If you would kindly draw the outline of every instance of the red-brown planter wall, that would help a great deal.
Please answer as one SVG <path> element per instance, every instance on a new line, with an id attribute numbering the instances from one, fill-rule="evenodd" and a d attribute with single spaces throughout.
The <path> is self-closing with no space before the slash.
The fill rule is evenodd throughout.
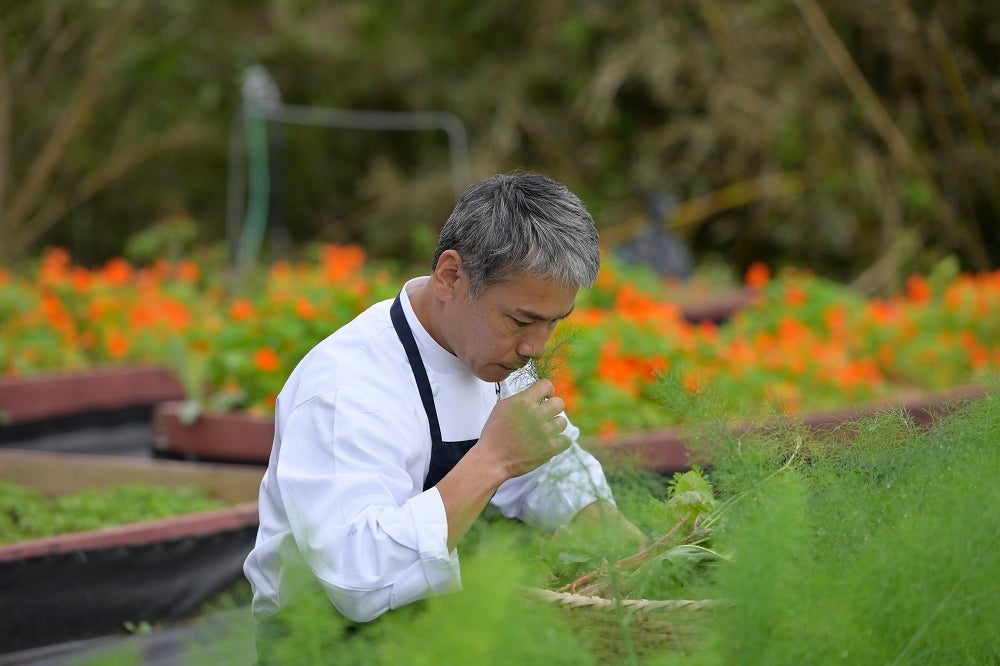
<path id="1" fill-rule="evenodd" d="M 843 423 L 873 415 L 886 410 L 903 409 L 917 425 L 926 425 L 966 400 L 983 397 L 983 387 L 972 385 L 938 392 L 915 393 L 873 403 L 859 405 L 838 410 L 807 415 L 801 419 L 804 424 L 816 430 L 828 429 Z M 595 447 L 601 455 L 611 460 L 624 460 L 647 469 L 668 473 L 689 469 L 693 461 L 691 448 L 682 427 L 630 434 L 608 442 L 594 443 Z M 760 426 L 745 426 L 744 429 Z"/>
<path id="2" fill-rule="evenodd" d="M 223 460 L 263 464 L 267 463 L 273 439 L 274 419 L 235 413 L 202 415 L 194 424 L 186 425 L 179 418 L 180 403 L 168 403 L 157 406 L 154 414 L 157 450 L 165 455 L 206 460 Z M 608 459 L 625 459 L 645 468 L 666 473 L 689 469 L 692 462 L 690 449 L 682 427 L 629 434 L 608 442 L 589 441 L 584 444 Z M 829 427 L 888 409 L 902 408 L 919 424 L 926 424 L 934 417 L 960 401 L 983 396 L 979 386 L 968 386 L 941 392 L 913 394 L 875 403 L 805 416 L 803 420 L 806 425 L 819 429 Z"/>
<path id="3" fill-rule="evenodd" d="M 184 388 L 174 374 L 162 368 L 147 366 L 97 368 L 86 372 L 18 378 L 0 378 L 0 425 L 13 425 L 94 411 L 110 410 L 139 405 L 149 405 L 170 400 L 179 400 L 185 396 Z"/>
<path id="4" fill-rule="evenodd" d="M 741 288 L 728 291 L 719 291 L 702 294 L 692 294 L 679 302 L 684 319 L 691 323 L 698 323 L 706 321 L 721 323 L 729 319 L 741 310 L 751 305 L 757 296 L 756 292 L 750 289 Z"/>
<path id="5" fill-rule="evenodd" d="M 181 417 L 182 402 L 168 402 L 156 406 L 153 413 L 154 431 L 154 446 L 157 453 L 167 456 L 198 460 L 210 460 L 266 464 L 270 455 L 274 430 L 274 418 L 256 416 L 241 412 L 233 412 L 201 415 L 192 424 L 184 423 Z"/>

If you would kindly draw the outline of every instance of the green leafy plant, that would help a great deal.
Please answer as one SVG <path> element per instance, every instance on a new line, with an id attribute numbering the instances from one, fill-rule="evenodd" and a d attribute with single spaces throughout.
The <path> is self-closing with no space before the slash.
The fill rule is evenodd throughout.
<path id="1" fill-rule="evenodd" d="M 226 505 L 197 487 L 168 488 L 135 483 L 122 485 L 107 489 L 93 489 L 80 492 L 49 497 L 33 489 L 10 482 L 0 482 L 0 543 L 11 543 L 19 541 L 173 516 L 219 508 Z"/>
<path id="2" fill-rule="evenodd" d="M 966 403 L 927 428 L 918 428 L 904 415 L 890 411 L 830 431 L 809 432 L 791 418 L 785 426 L 716 437 L 712 442 L 712 466 L 666 479 L 638 470 L 615 470 L 611 481 L 620 506 L 633 521 L 667 537 L 674 517 L 696 511 L 712 542 L 693 543 L 688 519 L 668 539 L 684 539 L 647 560 L 645 570 L 623 566 L 608 575 L 600 592 L 620 601 L 646 591 L 649 597 L 720 601 L 698 626 L 695 641 L 645 652 L 626 610 L 615 621 L 631 642 L 630 656 L 611 663 L 655 664 L 894 663 L 991 663 L 1000 649 L 997 633 L 1000 574 L 994 553 L 1000 538 L 1000 516 L 988 509 L 1000 502 L 995 476 L 1000 464 L 1000 380 L 990 383 L 986 397 Z M 291 626 L 280 655 L 292 663 L 441 663 L 456 655 L 462 662 L 490 664 L 609 663 L 605 647 L 583 623 L 526 593 L 529 589 L 557 584 L 544 547 L 552 538 L 495 515 L 485 515 L 469 544 L 461 546 L 464 590 L 392 611 L 369 625 L 350 628 L 321 593 L 289 615 Z M 251 641 L 243 623 L 234 623 L 231 637 L 218 636 L 220 646 L 237 637 Z M 193 647 L 188 663 L 234 663 L 216 655 L 206 662 Z"/>
<path id="3" fill-rule="evenodd" d="M 715 442 L 714 478 L 727 502 L 715 537 L 720 548 L 732 554 L 733 563 L 699 585 L 699 594 L 732 600 L 733 606 L 716 619 L 698 663 L 728 663 L 737 657 L 745 663 L 838 663 L 845 659 L 866 663 L 988 663 L 1000 648 L 991 626 L 998 621 L 997 611 L 988 600 L 997 595 L 1000 569 L 991 555 L 1000 539 L 1000 523 L 994 513 L 980 510 L 1000 500 L 994 479 L 1000 452 L 995 444 L 1000 433 L 1000 398 L 995 381 L 987 398 L 970 402 L 924 431 L 915 427 L 906 416 L 891 411 L 823 433 L 807 433 L 795 427 Z"/>

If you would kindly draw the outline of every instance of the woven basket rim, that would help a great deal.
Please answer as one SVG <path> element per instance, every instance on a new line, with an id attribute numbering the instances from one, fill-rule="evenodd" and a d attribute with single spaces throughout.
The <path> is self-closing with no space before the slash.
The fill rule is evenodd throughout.
<path id="1" fill-rule="evenodd" d="M 558 592 L 541 588 L 529 588 L 529 594 L 542 601 L 554 602 L 569 607 L 591 607 L 603 610 L 612 610 L 619 607 L 635 611 L 662 610 L 695 611 L 711 608 L 720 605 L 721 601 L 712 599 L 689 600 L 683 599 L 654 600 L 642 599 L 625 599 L 617 600 L 594 596 L 583 595 L 567 592 Z"/>

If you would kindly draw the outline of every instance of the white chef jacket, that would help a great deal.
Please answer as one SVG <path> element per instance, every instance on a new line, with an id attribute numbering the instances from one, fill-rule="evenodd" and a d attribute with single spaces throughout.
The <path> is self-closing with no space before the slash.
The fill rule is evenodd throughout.
<path id="1" fill-rule="evenodd" d="M 346 617 L 363 623 L 391 609 L 433 595 L 458 590 L 461 585 L 458 552 L 447 548 L 448 528 L 444 505 L 436 488 L 422 490 L 432 456 L 429 426 L 407 358 L 390 320 L 391 300 L 375 304 L 313 348 L 292 372 L 277 400 L 273 446 L 259 494 L 260 525 L 256 542 L 243 567 L 253 590 L 252 610 L 256 617 L 268 617 L 304 594 L 303 578 L 292 575 L 292 568 L 305 563 L 334 605 Z M 490 501 L 504 514 L 549 531 L 568 521 L 581 509 L 598 499 L 614 503 L 600 463 L 577 445 L 578 429 L 570 423 L 565 431 L 573 445 L 537 469 L 504 483 Z M 443 441 L 477 440 L 497 399 L 496 385 L 478 379 L 424 330 L 413 312 L 406 292 L 428 277 L 409 280 L 399 296 L 431 383 Z M 501 398 L 529 386 L 531 380 L 517 373 L 501 383 Z"/>

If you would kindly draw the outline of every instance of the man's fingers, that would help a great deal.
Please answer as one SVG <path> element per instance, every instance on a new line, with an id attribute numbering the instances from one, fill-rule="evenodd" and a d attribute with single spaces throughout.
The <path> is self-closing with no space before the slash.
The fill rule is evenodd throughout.
<path id="1" fill-rule="evenodd" d="M 557 396 L 555 396 L 545 401 L 541 406 L 544 413 L 554 417 L 560 414 L 564 411 L 565 407 L 564 401 Z"/>
<path id="2" fill-rule="evenodd" d="M 566 435 L 561 434 L 556 437 L 556 441 L 557 445 L 554 455 L 556 455 L 566 450 L 572 443 L 571 439 Z M 565 428 L 565 423 L 562 427 Z"/>
<path id="3" fill-rule="evenodd" d="M 545 379 L 539 379 L 521 393 L 521 394 L 535 402 L 540 403 L 554 395 L 554 388 L 551 382 Z"/>

